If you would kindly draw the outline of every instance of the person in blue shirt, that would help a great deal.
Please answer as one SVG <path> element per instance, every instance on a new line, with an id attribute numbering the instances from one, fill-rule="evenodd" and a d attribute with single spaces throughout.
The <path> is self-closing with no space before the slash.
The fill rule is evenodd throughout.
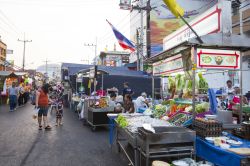
<path id="1" fill-rule="evenodd" d="M 133 96 L 132 95 L 135 93 L 133 91 L 129 86 L 128 82 L 126 82 L 124 83 L 123 96 L 124 100 L 127 95 Z"/>

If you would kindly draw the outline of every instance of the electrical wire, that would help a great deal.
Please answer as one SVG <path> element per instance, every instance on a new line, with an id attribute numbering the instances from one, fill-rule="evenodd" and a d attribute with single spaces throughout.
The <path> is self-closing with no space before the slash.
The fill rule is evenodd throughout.
<path id="1" fill-rule="evenodd" d="M 20 29 L 11 21 L 12 20 L 8 18 L 4 12 L 0 9 L 0 13 L 5 19 L 6 20 L 9 22 L 7 23 L 9 27 L 11 27 L 18 35 L 18 30 L 20 33 Z"/>

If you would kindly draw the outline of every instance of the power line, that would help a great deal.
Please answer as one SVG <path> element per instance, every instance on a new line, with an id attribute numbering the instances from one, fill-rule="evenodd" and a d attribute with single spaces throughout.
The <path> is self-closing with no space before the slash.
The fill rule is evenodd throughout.
<path id="1" fill-rule="evenodd" d="M 0 14 L 9 22 L 7 23 L 9 27 L 11 27 L 18 35 L 19 33 L 17 32 L 21 30 L 8 18 L 4 12 L 0 9 Z"/>
<path id="2" fill-rule="evenodd" d="M 25 69 L 25 55 L 26 51 L 25 53 L 26 49 L 26 43 L 28 42 L 32 42 L 32 40 L 25 40 L 25 34 L 24 36 L 24 40 L 22 40 L 18 39 L 19 42 L 23 42 L 24 46 L 23 51 L 23 63 L 22 68 L 23 66 L 23 72 Z"/>

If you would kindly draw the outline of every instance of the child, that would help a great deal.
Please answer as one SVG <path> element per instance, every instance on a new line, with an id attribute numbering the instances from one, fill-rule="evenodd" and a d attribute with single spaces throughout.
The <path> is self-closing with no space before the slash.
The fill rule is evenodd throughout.
<path id="1" fill-rule="evenodd" d="M 56 114 L 56 126 L 62 125 L 63 110 L 63 105 L 62 100 L 58 100 Z"/>

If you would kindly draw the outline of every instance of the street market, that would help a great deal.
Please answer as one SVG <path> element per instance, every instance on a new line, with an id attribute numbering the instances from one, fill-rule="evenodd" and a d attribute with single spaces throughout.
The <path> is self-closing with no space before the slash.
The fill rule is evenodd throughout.
<path id="1" fill-rule="evenodd" d="M 237 0 L 157 0 L 113 1 L 105 0 L 98 2 L 93 0 L 81 1 L 57 1 L 45 2 L 38 0 L 31 2 L 24 0 L 20 2 L 4 2 L 0 0 L 0 34 L 0 150 L 0 166 L 29 166 L 33 165 L 44 166 L 76 166 L 80 165 L 103 166 L 113 165 L 120 166 L 250 166 L 250 27 L 250 0 Z M 23 21 L 23 28 L 31 31 L 18 40 L 9 39 L 10 30 L 19 35 L 19 20 Z M 23 13 L 19 15 L 11 7 L 30 10 L 32 15 Z M 23 43 L 22 59 L 18 56 L 21 52 L 14 42 Z M 95 42 L 85 42 L 79 46 L 83 37 L 88 40 L 96 35 Z M 29 43 L 30 50 L 26 52 L 26 43 Z M 14 24 L 8 17 L 15 19 Z M 29 18 L 33 23 L 25 22 Z M 31 36 L 35 40 L 28 40 Z"/>

